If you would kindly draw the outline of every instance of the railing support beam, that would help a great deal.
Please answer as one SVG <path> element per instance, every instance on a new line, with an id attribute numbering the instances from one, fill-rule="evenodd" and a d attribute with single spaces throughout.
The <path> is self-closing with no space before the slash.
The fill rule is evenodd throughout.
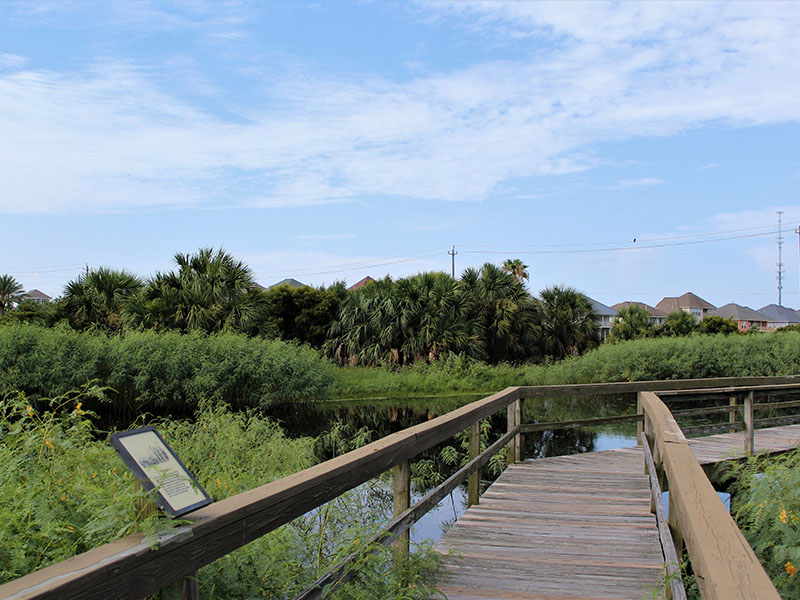
<path id="1" fill-rule="evenodd" d="M 396 517 L 404 513 L 410 506 L 410 465 L 409 461 L 404 461 L 393 468 L 393 516 Z M 392 544 L 395 557 L 398 558 L 404 557 L 409 551 L 409 532 L 405 531 Z"/>
<path id="2" fill-rule="evenodd" d="M 469 461 L 475 459 L 480 453 L 480 421 L 471 424 L 469 436 Z M 468 507 L 479 504 L 480 469 L 477 469 L 474 473 L 469 476 L 468 483 Z"/>
<path id="3" fill-rule="evenodd" d="M 749 455 L 754 453 L 754 417 L 753 413 L 754 393 L 755 392 L 751 391 L 744 397 L 744 416 L 743 420 L 745 425 L 744 436 L 744 452 Z"/>

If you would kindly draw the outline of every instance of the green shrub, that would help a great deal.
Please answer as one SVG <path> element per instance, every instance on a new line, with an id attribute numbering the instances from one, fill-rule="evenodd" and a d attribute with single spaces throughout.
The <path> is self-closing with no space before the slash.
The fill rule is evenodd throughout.
<path id="1" fill-rule="evenodd" d="M 50 328 L 21 324 L 0 326 L 0 393 L 19 388 L 33 399 L 58 395 L 92 381 L 110 388 L 107 395 L 112 402 L 107 408 L 91 402 L 91 408 L 111 415 L 118 422 L 127 422 L 144 411 L 188 416 L 202 399 L 224 402 L 235 408 L 267 407 L 274 403 L 324 399 L 328 397 L 333 377 L 333 367 L 322 361 L 312 349 L 292 343 L 228 333 L 213 334 L 140 331 L 110 337 L 100 333 L 78 333 L 65 326 Z"/>
<path id="2" fill-rule="evenodd" d="M 89 388 L 44 401 L 48 410 L 36 410 L 23 393 L 17 391 L 0 398 L 0 530 L 0 584 L 138 530 L 151 534 L 170 525 L 170 520 L 156 516 L 137 523 L 135 483 L 120 459 L 94 426 L 84 403 L 103 394 L 101 389 Z M 199 570 L 200 596 L 208 599 L 293 598 L 339 560 L 362 547 L 385 522 L 391 507 L 364 485 L 221 558 Z M 314 442 L 311 438 L 287 439 L 278 425 L 249 411 L 231 412 L 224 404 L 203 401 L 193 421 L 160 420 L 154 423 L 215 501 L 249 490 L 314 464 Z M 390 552 L 382 551 L 359 559 L 359 577 L 335 593 L 334 598 L 428 598 L 433 590 L 431 583 L 437 563 L 429 548 L 422 548 L 396 569 L 391 566 Z M 157 596 L 169 598 L 168 589 Z"/>
<path id="3" fill-rule="evenodd" d="M 732 463 L 726 474 L 732 481 L 732 514 L 783 598 L 800 598 L 800 533 L 800 449 L 778 457 L 764 458 L 750 457 L 746 463 Z"/>

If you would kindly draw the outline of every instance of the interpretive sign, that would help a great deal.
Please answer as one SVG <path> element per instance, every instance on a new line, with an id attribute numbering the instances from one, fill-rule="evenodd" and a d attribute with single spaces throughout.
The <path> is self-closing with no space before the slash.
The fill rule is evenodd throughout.
<path id="1" fill-rule="evenodd" d="M 153 498 L 158 506 L 170 516 L 177 517 L 211 503 L 211 498 L 198 483 L 195 478 L 154 427 L 148 426 L 142 428 L 110 435 L 110 442 L 126 464 L 148 492 L 153 491 Z"/>

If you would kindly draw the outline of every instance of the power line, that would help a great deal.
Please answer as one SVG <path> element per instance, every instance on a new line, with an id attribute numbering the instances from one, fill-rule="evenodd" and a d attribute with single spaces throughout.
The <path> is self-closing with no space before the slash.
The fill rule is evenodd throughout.
<path id="1" fill-rule="evenodd" d="M 564 250 L 512 250 L 516 254 L 564 254 L 587 253 L 600 253 L 615 252 L 681 246 L 703 244 L 729 240 L 749 238 L 769 236 L 774 235 L 774 230 L 770 232 L 723 237 L 713 239 L 677 242 L 658 244 L 638 244 L 624 247 L 616 248 L 580 249 Z M 463 253 L 478 254 L 508 254 L 508 251 L 474 250 L 462 250 Z M 512 249 L 521 247 L 508 247 Z"/>

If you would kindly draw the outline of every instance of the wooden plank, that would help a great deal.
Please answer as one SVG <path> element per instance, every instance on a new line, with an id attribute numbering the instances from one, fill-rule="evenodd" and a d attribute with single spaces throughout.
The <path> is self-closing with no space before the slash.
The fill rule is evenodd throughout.
<path id="1" fill-rule="evenodd" d="M 481 503 L 470 508 L 438 543 L 436 549 L 444 554 L 444 568 L 448 578 L 438 588 L 450 598 L 459 598 L 469 590 L 467 597 L 526 598 L 641 598 L 657 586 L 664 565 L 654 517 L 649 510 L 650 495 L 647 477 L 641 472 L 642 454 L 639 449 L 600 452 L 535 460 L 510 466 L 481 497 Z"/>
<path id="2" fill-rule="evenodd" d="M 789 376 L 749 377 L 706 378 L 694 379 L 627 382 L 619 382 L 599 384 L 583 384 L 532 386 L 522 386 L 518 388 L 522 398 L 536 398 L 573 397 L 589 395 L 620 394 L 648 391 L 696 390 L 711 388 L 716 388 L 722 391 L 736 387 L 749 386 L 767 386 L 779 388 L 783 385 L 790 386 L 800 386 L 800 374 Z"/>
<path id="3" fill-rule="evenodd" d="M 670 532 L 660 484 L 657 475 L 658 471 L 654 462 L 648 443 L 646 441 L 642 444 L 650 482 L 650 487 L 652 500 L 651 504 L 655 510 L 656 518 L 666 570 L 669 582 L 670 596 L 673 600 L 686 600 L 686 594 L 680 572 L 680 561 Z"/>
<path id="4" fill-rule="evenodd" d="M 778 600 L 778 594 L 754 553 L 719 499 L 674 419 L 664 404 L 653 393 L 643 392 L 640 397 L 644 410 L 652 420 L 656 441 L 659 446 L 670 491 L 670 520 L 678 522 L 703 598 L 740 599 L 752 598 L 754 590 L 758 590 L 759 598 Z"/>

